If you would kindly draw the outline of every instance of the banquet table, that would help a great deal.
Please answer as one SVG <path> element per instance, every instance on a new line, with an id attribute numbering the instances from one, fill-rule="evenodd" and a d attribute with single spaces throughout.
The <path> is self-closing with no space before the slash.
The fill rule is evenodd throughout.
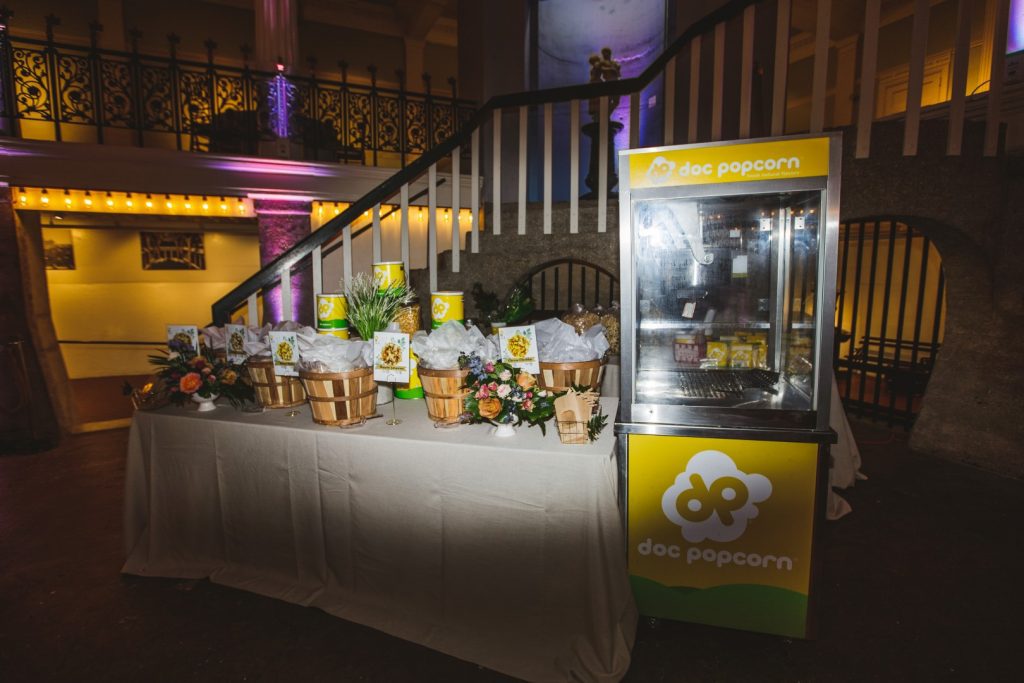
<path id="1" fill-rule="evenodd" d="M 577 446 L 561 445 L 553 423 L 544 437 L 537 428 L 521 427 L 513 438 L 496 439 L 483 424 L 434 429 L 421 401 L 398 401 L 399 426 L 378 418 L 349 431 L 313 424 L 307 404 L 290 417 L 284 409 L 251 414 L 223 406 L 209 413 L 174 407 L 134 414 L 128 447 L 124 517 L 126 562 L 122 572 L 145 576 L 199 578 L 311 607 L 529 681 L 617 681 L 627 672 L 638 617 L 627 579 L 612 430 L 609 426 L 595 443 Z M 614 417 L 616 400 L 602 399 L 604 411 Z M 380 408 L 390 418 L 391 405 Z"/>

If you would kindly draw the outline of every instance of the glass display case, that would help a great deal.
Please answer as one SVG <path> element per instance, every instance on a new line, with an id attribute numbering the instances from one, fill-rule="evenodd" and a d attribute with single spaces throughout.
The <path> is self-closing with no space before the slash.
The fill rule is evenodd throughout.
<path id="1" fill-rule="evenodd" d="M 805 177 L 624 188 L 620 206 L 623 321 L 622 417 L 624 422 L 703 425 L 826 428 L 833 329 L 834 282 L 823 278 L 835 265 L 827 263 L 827 244 L 835 245 L 836 221 L 822 220 L 835 205 L 827 176 Z"/>

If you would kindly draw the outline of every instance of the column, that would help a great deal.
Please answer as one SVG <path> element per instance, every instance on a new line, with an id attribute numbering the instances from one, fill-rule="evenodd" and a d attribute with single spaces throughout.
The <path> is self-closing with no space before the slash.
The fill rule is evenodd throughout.
<path id="1" fill-rule="evenodd" d="M 52 391 L 54 401 L 68 408 L 65 394 L 69 386 L 66 372 L 49 372 L 45 370 L 62 370 L 62 362 L 44 368 L 38 349 L 59 355 L 54 338 L 44 339 L 42 344 L 37 344 L 33 330 L 33 323 L 49 323 L 48 297 L 43 269 L 41 241 L 37 227 L 32 242 L 37 246 L 24 256 L 36 259 L 35 278 L 24 271 L 20 255 L 25 251 L 19 243 L 19 229 L 9 185 L 0 181 L 0 453 L 32 452 L 56 446 L 59 434 L 58 418 L 50 396 Z M 69 422 L 63 427 L 69 431 L 72 426 Z M 70 413 L 64 418 L 70 422 Z M 43 310 L 35 310 L 37 305 Z"/>
<path id="2" fill-rule="evenodd" d="M 260 195 L 252 196 L 254 208 L 257 218 L 261 266 L 265 266 L 311 233 L 310 217 L 311 211 L 311 201 L 293 197 L 277 197 Z M 292 297 L 292 311 L 282 311 L 280 286 L 275 286 L 264 291 L 263 322 L 279 322 L 283 320 L 296 320 L 305 324 L 313 325 L 312 280 L 311 269 L 307 268 L 298 272 L 293 271 L 291 279 Z"/>
<path id="3" fill-rule="evenodd" d="M 298 21 L 298 0 L 254 0 L 255 20 L 255 47 L 254 54 L 257 69 L 273 72 L 276 64 L 281 63 L 289 70 L 294 70 L 298 65 L 299 56 Z"/>

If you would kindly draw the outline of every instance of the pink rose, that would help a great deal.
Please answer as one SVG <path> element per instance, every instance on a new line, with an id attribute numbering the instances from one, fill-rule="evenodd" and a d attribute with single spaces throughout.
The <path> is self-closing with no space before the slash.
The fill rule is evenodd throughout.
<path id="1" fill-rule="evenodd" d="M 491 362 L 489 362 L 485 364 L 484 368 L 485 372 L 489 372 L 487 373 L 493 372 L 494 368 L 494 364 Z"/>
<path id="2" fill-rule="evenodd" d="M 492 382 L 488 385 L 491 391 L 496 391 L 498 387 L 497 382 Z"/>
<path id="3" fill-rule="evenodd" d="M 528 399 L 523 402 L 523 408 L 528 411 L 532 410 L 533 407 L 532 400 Z"/>
<path id="4" fill-rule="evenodd" d="M 497 387 L 496 393 L 498 397 L 504 399 L 509 395 L 511 391 L 511 387 L 507 384 L 503 384 Z"/>

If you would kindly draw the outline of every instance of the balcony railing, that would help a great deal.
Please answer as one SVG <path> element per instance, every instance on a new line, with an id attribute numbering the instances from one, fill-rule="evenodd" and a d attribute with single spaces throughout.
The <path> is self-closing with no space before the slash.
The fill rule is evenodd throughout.
<path id="1" fill-rule="evenodd" d="M 168 35 L 169 57 L 139 54 L 139 32 L 132 30 L 130 52 L 97 48 L 100 25 L 92 24 L 90 47 L 58 43 L 52 36 L 59 19 L 47 17 L 46 40 L 11 36 L 7 30 L 7 17 L 0 16 L 0 132 L 25 138 L 167 147 L 183 150 L 250 155 L 282 155 L 312 160 L 400 166 L 453 135 L 474 113 L 472 103 L 457 98 L 455 79 L 449 79 L 451 96 L 431 93 L 430 77 L 424 73 L 425 93 L 406 91 L 404 73 L 397 71 L 398 89 L 377 86 L 377 68 L 370 66 L 371 84 L 349 83 L 346 64 L 339 61 L 340 81 L 317 77 L 313 61 L 308 76 L 255 70 L 248 66 L 249 49 L 243 45 L 242 67 L 215 64 L 216 42 L 206 41 L 207 59 L 205 63 L 177 57 L 178 36 Z M 284 151 L 280 141 L 289 141 Z"/>

